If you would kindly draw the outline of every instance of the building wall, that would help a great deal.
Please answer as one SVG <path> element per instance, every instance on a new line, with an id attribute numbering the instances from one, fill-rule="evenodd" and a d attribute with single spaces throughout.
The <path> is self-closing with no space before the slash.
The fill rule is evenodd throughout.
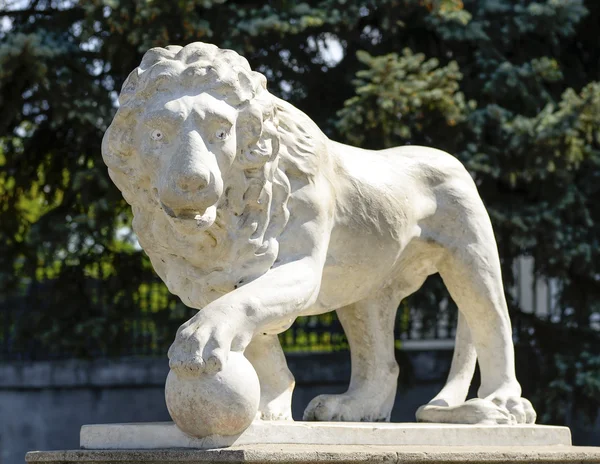
<path id="1" fill-rule="evenodd" d="M 169 420 L 164 400 L 164 383 L 168 370 L 166 359 L 121 359 L 112 360 L 78 361 L 80 360 L 5 364 L 0 367 L 0 464 L 22 464 L 25 452 L 32 450 L 74 449 L 79 447 L 79 430 L 82 424 L 99 423 L 165 421 Z M 404 372 L 410 374 L 413 383 L 398 392 L 392 418 L 395 422 L 414 421 L 414 413 L 418 407 L 431 399 L 443 385 L 451 357 L 451 350 L 399 352 L 399 361 Z M 320 393 L 336 393 L 345 391 L 350 376 L 349 353 L 288 355 L 290 368 L 296 377 L 297 385 L 293 401 L 293 414 L 295 419 L 301 419 L 303 410 L 311 399 Z"/>

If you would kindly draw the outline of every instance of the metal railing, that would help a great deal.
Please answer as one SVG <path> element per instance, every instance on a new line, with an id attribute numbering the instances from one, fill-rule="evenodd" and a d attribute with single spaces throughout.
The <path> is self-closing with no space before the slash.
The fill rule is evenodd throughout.
<path id="1" fill-rule="evenodd" d="M 121 294 L 112 295 L 103 282 L 90 279 L 79 292 L 78 300 L 85 299 L 85 306 L 65 304 L 65 298 L 55 298 L 56 291 L 52 281 L 34 282 L 20 292 L 0 299 L 0 360 L 30 360 L 61 359 L 74 357 L 89 358 L 120 356 L 164 356 L 180 324 L 194 315 L 195 310 L 186 307 L 166 289 L 163 283 L 157 280 L 143 285 L 126 298 Z M 282 346 L 288 352 L 340 351 L 348 349 L 348 343 L 336 314 L 332 313 L 298 318 L 290 329 L 280 335 Z M 406 347 L 417 340 L 453 340 L 456 312 L 444 307 L 433 314 L 418 310 L 403 302 L 397 312 L 395 330 L 397 348 Z"/>
<path id="2" fill-rule="evenodd" d="M 78 290 L 78 299 L 86 301 L 85 305 L 68 304 L 69 299 L 57 298 L 53 280 L 35 282 L 10 297 L 0 297 L 0 360 L 36 360 L 78 357 L 82 358 L 122 356 L 164 356 L 180 324 L 191 317 L 196 311 L 184 306 L 177 297 L 170 294 L 162 282 L 157 279 L 140 285 L 131 294 L 113 293 L 106 282 L 89 278 Z M 457 312 L 449 297 L 425 289 L 424 293 L 430 298 L 429 310 L 409 300 L 402 302 L 397 312 L 394 332 L 397 349 L 417 349 L 452 348 L 454 340 Z M 328 352 L 348 349 L 348 343 L 336 314 L 332 312 L 323 315 L 298 318 L 292 327 L 280 335 L 282 346 L 288 352 Z M 531 262 L 526 259 L 516 264 L 517 284 L 508 293 L 523 312 L 554 322 L 563 314 L 556 304 L 554 293 L 556 284 L 549 281 L 541 282 L 533 276 Z"/>

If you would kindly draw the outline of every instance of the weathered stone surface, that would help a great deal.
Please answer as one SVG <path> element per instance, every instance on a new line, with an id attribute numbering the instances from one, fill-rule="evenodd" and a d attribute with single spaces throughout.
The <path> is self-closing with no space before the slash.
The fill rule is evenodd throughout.
<path id="1" fill-rule="evenodd" d="M 326 462 L 331 463 L 357 463 L 438 464 L 461 463 L 478 464 L 483 463 L 506 464 L 567 464 L 600 463 L 600 448 L 563 446 L 527 447 L 518 446 L 508 447 L 489 447 L 467 446 L 458 447 L 436 446 L 400 446 L 282 445 L 255 445 L 217 450 L 118 450 L 99 451 L 77 450 L 41 452 L 31 452 L 26 455 L 26 461 L 31 464 L 82 464 L 87 463 L 102 464 L 117 463 L 122 464 L 153 463 L 157 464 L 194 463 L 286 463 L 305 464 Z"/>
<path id="2" fill-rule="evenodd" d="M 435 446 L 441 443 L 447 446 L 521 446 L 571 445 L 570 430 L 565 427 L 530 425 L 499 426 L 407 423 L 398 424 L 380 423 L 308 422 L 274 421 L 254 421 L 250 427 L 237 436 L 211 436 L 203 438 L 195 438 L 182 432 L 172 423 L 121 424 L 92 425 L 81 427 L 80 446 L 85 449 L 141 449 L 186 448 L 205 449 L 262 444 L 348 445 L 406 445 Z"/>
<path id="3" fill-rule="evenodd" d="M 134 214 L 133 227 L 160 278 L 186 305 L 201 310 L 180 328 L 168 353 L 172 370 L 179 377 L 211 375 L 225 368 L 231 352 L 244 353 L 258 374 L 261 391 L 259 417 L 272 420 L 291 417 L 290 401 L 294 383 L 276 336 L 290 326 L 296 317 L 337 311 L 352 350 L 352 377 L 346 394 L 317 396 L 306 408 L 304 419 L 327 421 L 389 421 L 396 390 L 398 369 L 393 350 L 395 313 L 401 300 L 417 290 L 429 275 L 439 273 L 460 310 L 455 355 L 446 387 L 428 404 L 417 411 L 417 419 L 426 422 L 513 424 L 535 423 L 536 413 L 516 380 L 511 328 L 502 282 L 500 264 L 491 223 L 471 176 L 455 157 L 436 149 L 411 145 L 373 152 L 331 141 L 306 114 L 268 92 L 265 76 L 253 71 L 243 56 L 206 43 L 150 49 L 122 87 L 118 111 L 103 140 L 102 153 L 111 177 L 131 205 Z M 477 399 L 464 401 L 478 361 L 482 380 Z M 178 394 L 178 404 L 191 404 L 190 390 L 183 388 Z M 226 416 L 216 422 L 227 424 Z"/>

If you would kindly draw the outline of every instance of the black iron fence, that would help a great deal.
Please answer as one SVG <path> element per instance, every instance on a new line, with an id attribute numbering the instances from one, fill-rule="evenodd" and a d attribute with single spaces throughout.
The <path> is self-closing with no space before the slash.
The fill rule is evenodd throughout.
<path id="1" fill-rule="evenodd" d="M 124 356 L 152 356 L 164 352 L 164 346 L 168 347 L 179 325 L 193 315 L 194 311 L 186 307 L 175 297 L 168 292 L 162 282 L 158 281 L 140 284 L 132 293 L 113 292 L 109 282 L 87 279 L 66 290 L 64 284 L 57 286 L 53 280 L 33 282 L 21 290 L 0 298 L 0 359 L 11 360 L 30 360 Z"/>
<path id="2" fill-rule="evenodd" d="M 63 282 L 58 286 L 51 278 L 41 282 L 33 282 L 8 296 L 0 296 L 0 360 L 33 360 L 67 358 L 90 358 L 120 356 L 164 356 L 180 324 L 192 317 L 195 311 L 183 305 L 178 298 L 170 294 L 163 283 L 158 279 L 134 284 L 130 293 L 123 292 L 120 285 L 111 286 L 111 281 L 86 278 L 70 287 Z M 394 330 L 397 349 L 437 347 L 452 347 L 455 334 L 457 311 L 439 279 L 432 278 L 416 296 L 402 302 L 397 312 Z M 562 320 L 565 310 L 557 305 L 557 282 L 541 281 L 534 276 L 531 263 L 526 259 L 516 263 L 514 271 L 516 284 L 508 293 L 513 311 L 515 329 L 519 333 L 523 316 L 539 318 L 554 323 Z M 282 346 L 287 352 L 328 352 L 348 349 L 348 343 L 336 314 L 332 312 L 323 315 L 298 318 L 292 327 L 280 335 Z M 591 318 L 591 327 L 600 330 L 600 318 Z"/>
<path id="3" fill-rule="evenodd" d="M 131 295 L 113 294 L 105 282 L 89 279 L 72 300 L 64 295 L 57 295 L 52 281 L 36 282 L 9 297 L 0 298 L 0 360 L 34 360 L 78 357 L 83 358 L 121 356 L 164 356 L 180 324 L 191 317 L 195 311 L 183 305 L 177 298 L 170 294 L 162 282 L 158 281 L 142 284 Z M 395 328 L 396 345 L 399 349 L 415 340 L 454 340 L 456 311 L 443 304 L 435 311 L 419 310 L 404 301 L 397 312 Z M 321 315 L 298 318 L 292 327 L 280 336 L 282 345 L 287 352 L 347 350 L 348 344 L 341 325 L 334 312 Z"/>

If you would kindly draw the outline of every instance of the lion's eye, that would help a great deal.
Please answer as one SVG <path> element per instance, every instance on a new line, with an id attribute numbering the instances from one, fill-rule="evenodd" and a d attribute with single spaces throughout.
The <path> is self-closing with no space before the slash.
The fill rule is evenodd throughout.
<path id="1" fill-rule="evenodd" d="M 162 131 L 157 129 L 156 129 L 151 132 L 151 138 L 156 141 L 163 139 L 164 135 Z"/>
<path id="2" fill-rule="evenodd" d="M 229 132 L 223 129 L 220 129 L 216 131 L 215 135 L 218 140 L 224 140 L 229 136 Z"/>

